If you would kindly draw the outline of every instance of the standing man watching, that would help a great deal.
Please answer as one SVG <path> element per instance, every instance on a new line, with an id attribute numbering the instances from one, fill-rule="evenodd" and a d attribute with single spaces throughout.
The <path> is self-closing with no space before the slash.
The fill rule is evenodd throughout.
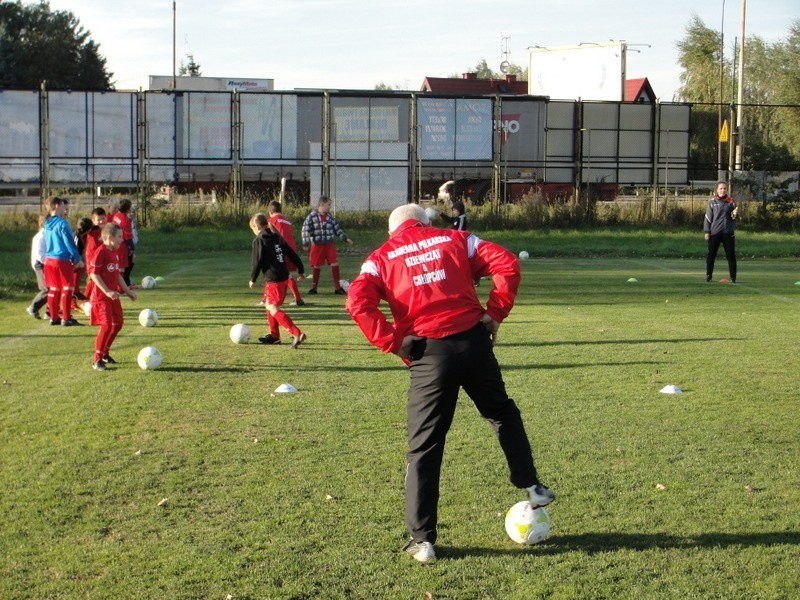
<path id="1" fill-rule="evenodd" d="M 325 196 L 321 196 L 318 201 L 317 206 L 306 218 L 302 227 L 302 240 L 303 250 L 309 250 L 309 262 L 312 268 L 312 285 L 307 293 L 313 295 L 318 293 L 317 289 L 322 267 L 327 263 L 331 268 L 335 294 L 346 295 L 346 291 L 342 287 L 340 281 L 340 271 L 335 241 L 336 236 L 340 238 L 350 245 L 354 243 L 346 234 L 334 216 L 330 213 L 331 199 Z"/>
<path id="2" fill-rule="evenodd" d="M 728 264 L 731 283 L 736 283 L 737 271 L 737 265 L 735 253 L 735 225 L 734 220 L 738 214 L 738 209 L 733 198 L 727 196 L 728 186 L 726 182 L 717 182 L 715 196 L 709 201 L 704 220 L 704 237 L 708 242 L 708 251 L 706 263 L 706 282 L 712 281 L 714 266 L 720 243 L 723 247 Z"/>
<path id="3" fill-rule="evenodd" d="M 485 420 L 492 426 L 507 460 L 512 485 L 525 490 L 533 507 L 548 505 L 556 496 L 540 482 L 520 412 L 506 392 L 500 368 L 493 352 L 493 341 L 500 325 L 512 308 L 521 277 L 517 258 L 504 248 L 463 231 L 430 228 L 428 218 L 420 205 L 408 204 L 396 208 L 389 217 L 389 239 L 366 259 L 357 278 L 350 284 L 346 308 L 369 342 L 384 352 L 397 354 L 411 368 L 407 408 L 408 444 L 406 482 L 406 522 L 411 538 L 403 549 L 416 560 L 423 563 L 435 561 L 440 473 L 446 437 L 454 415 L 459 389 L 463 388 Z M 480 303 L 472 281 L 491 275 L 494 283 L 485 308 Z M 392 314 L 392 322 L 380 311 L 380 301 L 387 301 Z"/>
<path id="4" fill-rule="evenodd" d="M 74 287 L 74 269 L 84 267 L 81 255 L 74 241 L 74 236 L 66 217 L 68 213 L 68 199 L 53 197 L 49 199 L 50 215 L 44 223 L 44 235 L 46 248 L 44 268 L 45 281 L 48 288 L 48 297 L 47 302 L 51 325 L 73 326 L 81 324 L 71 316 Z"/>

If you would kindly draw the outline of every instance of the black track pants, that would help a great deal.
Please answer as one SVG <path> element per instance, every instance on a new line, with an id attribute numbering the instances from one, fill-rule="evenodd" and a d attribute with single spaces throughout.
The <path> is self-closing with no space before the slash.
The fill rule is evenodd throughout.
<path id="1" fill-rule="evenodd" d="M 442 339 L 426 339 L 415 344 L 413 355 L 419 357 L 412 361 L 410 368 L 411 380 L 407 404 L 408 442 L 406 485 L 406 525 L 414 541 L 436 542 L 440 472 L 447 433 L 453 420 L 459 389 L 463 388 L 485 420 L 492 426 L 506 458 L 512 484 L 521 489 L 538 482 L 531 449 L 518 408 L 512 399 L 508 397 L 497 360 L 494 355 L 489 334 L 485 327 L 480 324 L 470 330 Z"/>

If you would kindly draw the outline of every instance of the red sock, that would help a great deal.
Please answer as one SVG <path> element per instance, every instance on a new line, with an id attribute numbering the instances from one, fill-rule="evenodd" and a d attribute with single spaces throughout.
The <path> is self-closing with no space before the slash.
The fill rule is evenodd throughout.
<path id="1" fill-rule="evenodd" d="M 338 264 L 331 267 L 334 284 L 335 289 L 340 289 L 340 269 Z"/>
<path id="2" fill-rule="evenodd" d="M 71 288 L 64 288 L 62 292 L 61 300 L 62 318 L 64 320 L 70 320 L 71 318 L 72 305 L 73 291 Z"/>
<path id="3" fill-rule="evenodd" d="M 267 311 L 267 320 L 270 333 L 275 339 L 280 339 L 280 334 L 278 324 L 278 322 L 274 316 Z"/>
<path id="4" fill-rule="evenodd" d="M 317 287 L 319 282 L 321 269 L 318 267 L 312 267 L 312 287 L 315 288 Z"/>
<path id="5" fill-rule="evenodd" d="M 279 310 L 274 315 L 275 320 L 283 327 L 293 336 L 299 335 L 300 331 L 289 316 L 289 315 Z"/>
<path id="6" fill-rule="evenodd" d="M 289 289 L 293 296 L 295 301 L 298 302 L 302 300 L 296 280 L 290 277 L 288 281 L 288 285 Z"/>
<path id="7" fill-rule="evenodd" d="M 55 320 L 59 319 L 60 312 L 61 290 L 57 288 L 49 288 L 48 292 L 47 301 L 48 311 L 49 311 L 51 320 Z"/>

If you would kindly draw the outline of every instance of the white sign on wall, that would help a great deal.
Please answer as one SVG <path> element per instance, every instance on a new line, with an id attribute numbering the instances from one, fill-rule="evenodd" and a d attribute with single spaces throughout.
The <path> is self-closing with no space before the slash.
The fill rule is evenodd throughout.
<path id="1" fill-rule="evenodd" d="M 623 101 L 626 72 L 626 43 L 614 43 L 610 44 L 587 44 L 576 46 L 552 48 L 529 48 L 529 95 L 549 96 L 553 100 L 592 100 Z"/>

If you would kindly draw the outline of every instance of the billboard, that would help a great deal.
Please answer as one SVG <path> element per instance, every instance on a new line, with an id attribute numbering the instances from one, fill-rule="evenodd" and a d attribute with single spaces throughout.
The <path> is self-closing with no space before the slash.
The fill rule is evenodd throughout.
<path id="1" fill-rule="evenodd" d="M 611 43 L 609 44 L 583 44 L 578 46 L 549 48 L 529 48 L 529 95 L 549 96 L 553 100 L 588 100 L 623 101 L 626 72 L 626 43 Z"/>

